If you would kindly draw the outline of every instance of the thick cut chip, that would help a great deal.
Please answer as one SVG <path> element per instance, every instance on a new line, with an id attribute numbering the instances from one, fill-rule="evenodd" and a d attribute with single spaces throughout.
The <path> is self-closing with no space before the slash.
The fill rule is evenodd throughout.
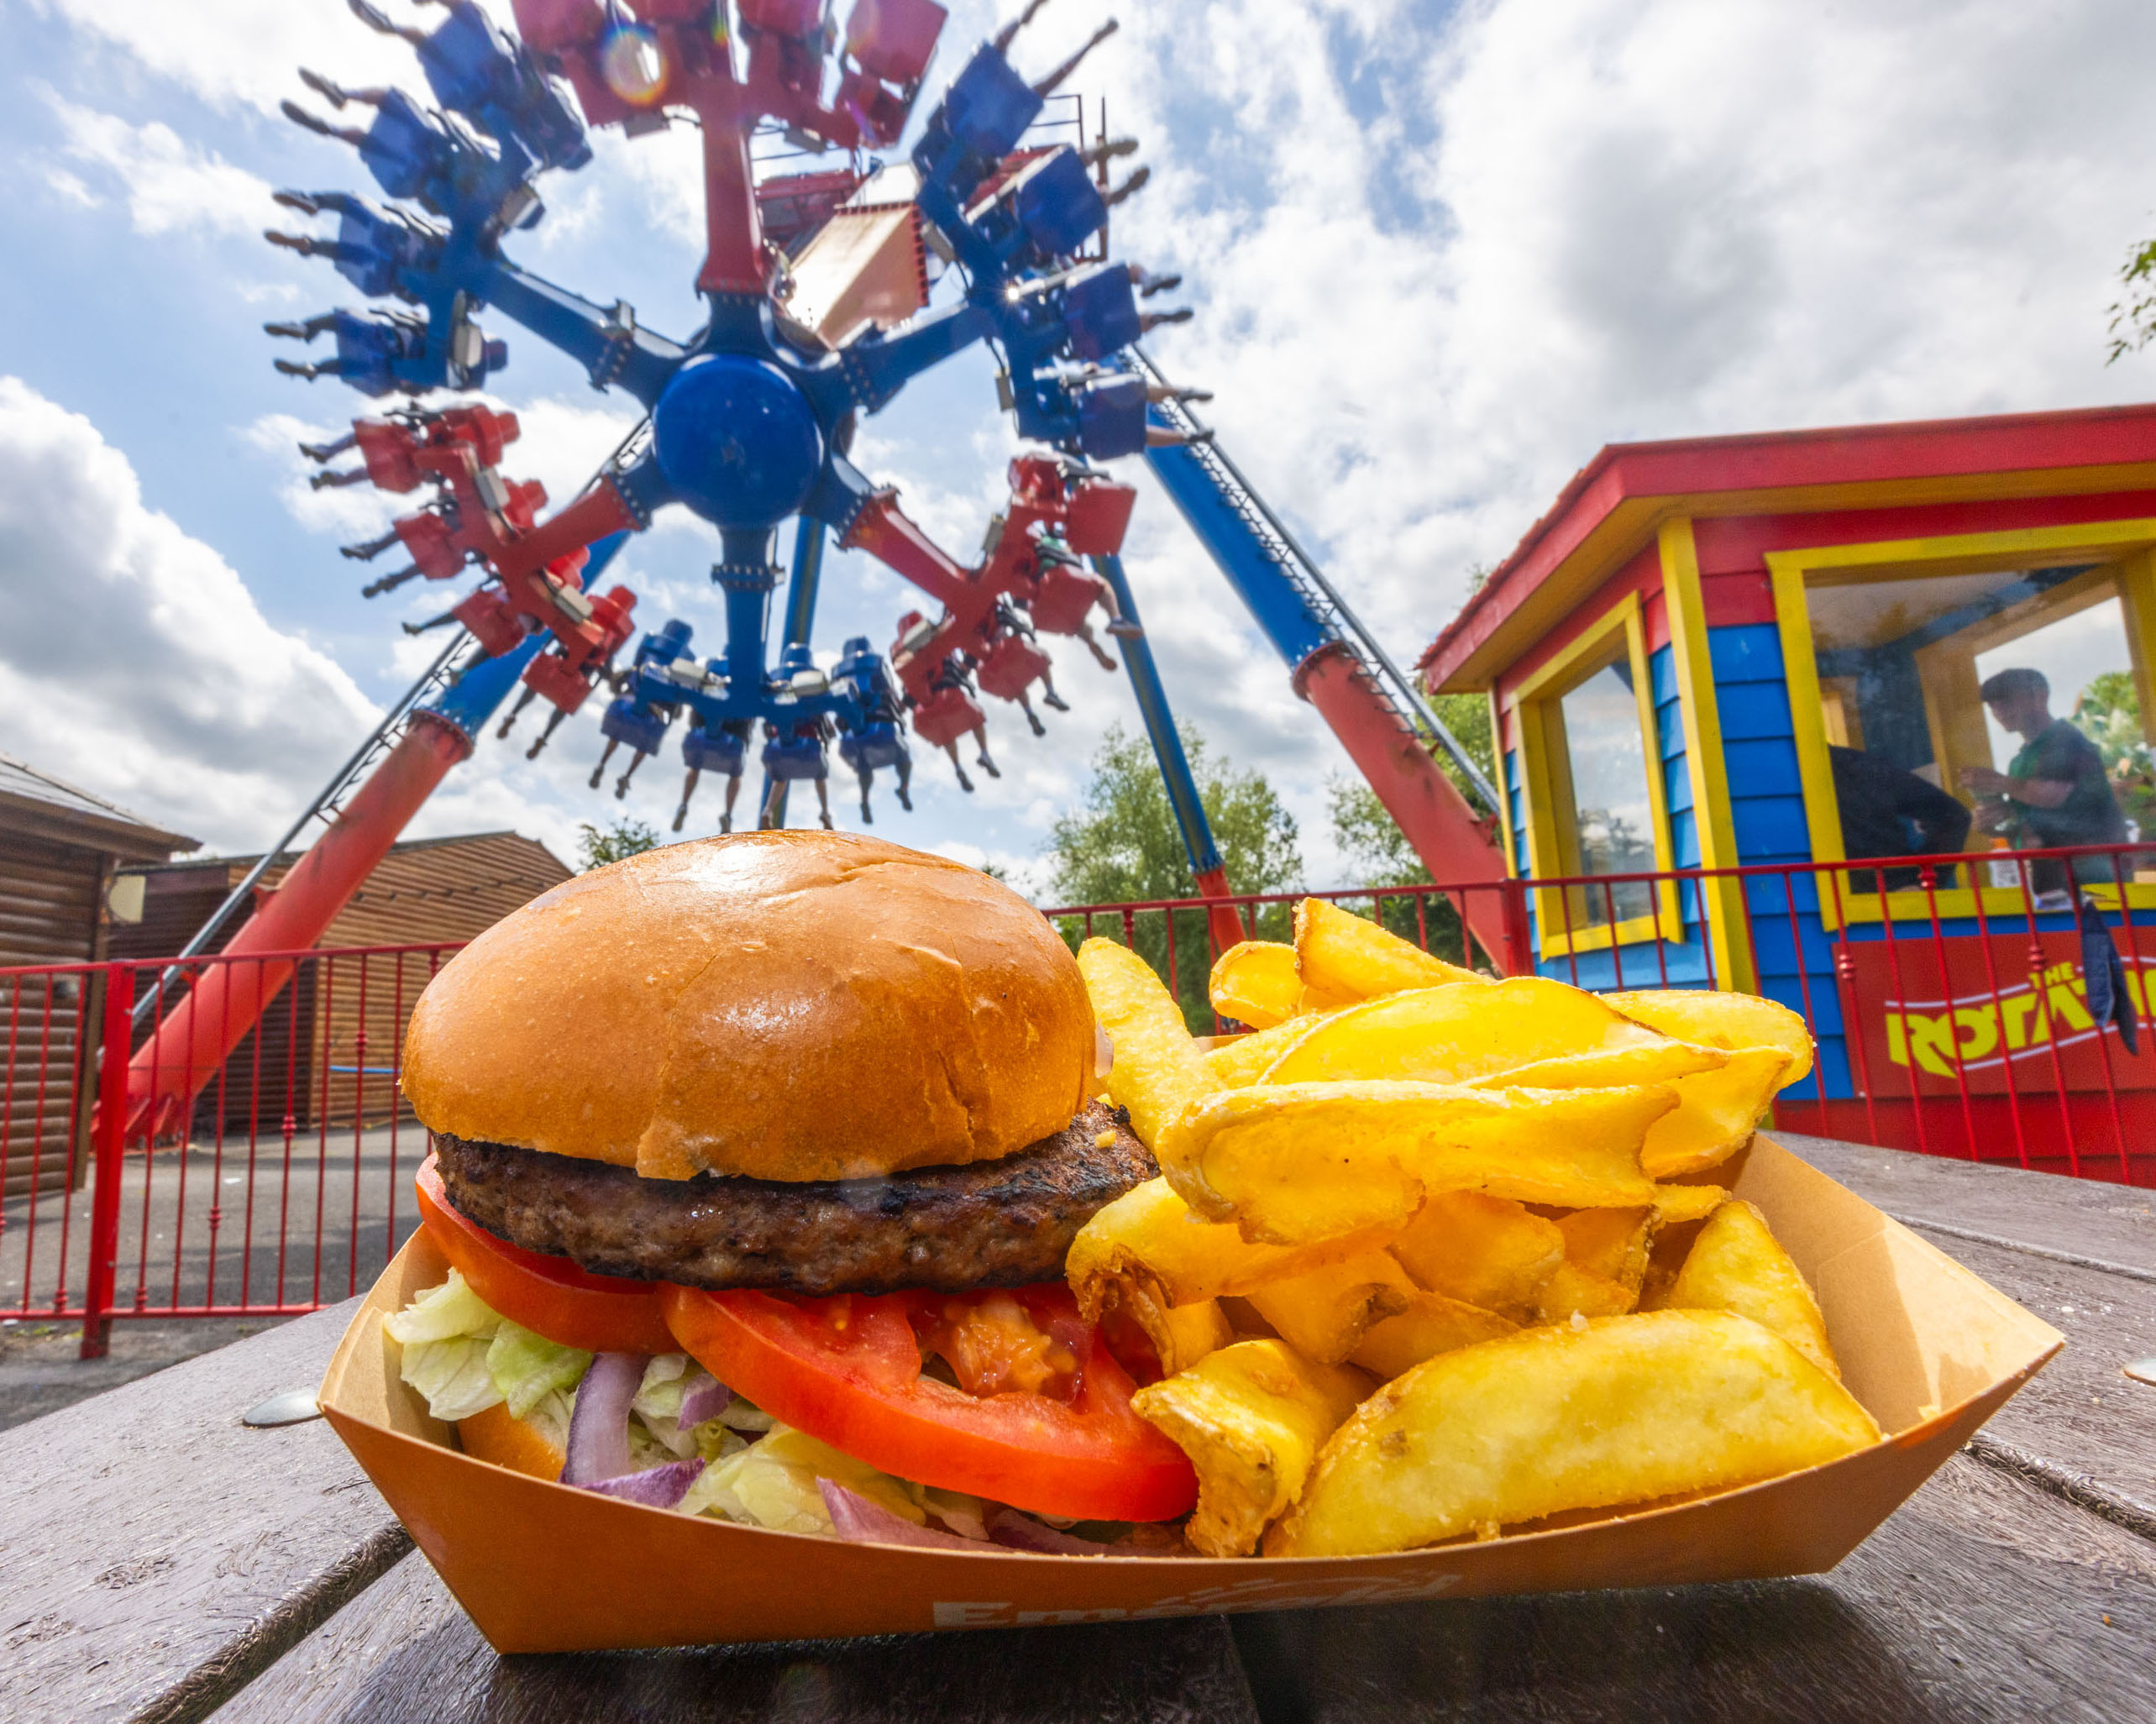
<path id="1" fill-rule="evenodd" d="M 1473 971 L 1440 960 L 1375 923 L 1323 900 L 1305 898 L 1295 913 L 1295 946 L 1299 970 L 1304 982 L 1319 993 L 1356 999 L 1454 982 L 1480 983 L 1487 980 Z"/>
<path id="2" fill-rule="evenodd" d="M 1687 1049 L 1621 1016 L 1590 993 L 1547 978 L 1519 977 L 1499 983 L 1445 985 L 1398 993 L 1341 1011 L 1290 1045 L 1262 1079 L 1267 1083 L 1381 1079 L 1470 1085 L 1547 1061 L 1560 1061 L 1565 1080 L 1547 1087 L 1620 1087 L 1629 1081 L 1655 1081 L 1722 1063 L 1726 1056 Z M 1597 1078 L 1583 1056 L 1625 1055 L 1643 1079 Z"/>
<path id="3" fill-rule="evenodd" d="M 1419 1287 L 1462 1303 L 1523 1319 L 1532 1312 L 1539 1292 L 1565 1258 L 1565 1238 L 1554 1221 L 1530 1212 L 1516 1200 L 1469 1191 L 1437 1192 L 1427 1201 L 1389 1247 Z"/>
<path id="4" fill-rule="evenodd" d="M 1178 1115 L 1163 1132 L 1155 1152 L 1168 1182 L 1201 1218 L 1235 1221 L 1246 1239 L 1262 1243 L 1301 1245 L 1405 1224 L 1430 1192 L 1472 1189 L 1568 1208 L 1651 1205 L 1655 1187 L 1639 1170 L 1639 1149 L 1650 1124 L 1674 1103 L 1668 1087 L 1560 1092 L 1471 1090 L 1425 1083 L 1365 1082 L 1262 1086 L 1216 1093 Z"/>
<path id="5" fill-rule="evenodd" d="M 1251 1288 L 1244 1297 L 1282 1339 L 1308 1357 L 1330 1365 L 1345 1361 L 1377 1322 L 1408 1310 L 1418 1291 L 1395 1260 L 1382 1249 L 1367 1251 L 1338 1263 Z"/>
<path id="6" fill-rule="evenodd" d="M 1123 946 L 1098 938 L 1083 941 L 1077 958 L 1097 1020 L 1111 1041 L 1114 1056 L 1106 1085 L 1109 1098 L 1130 1110 L 1133 1131 L 1149 1148 L 1157 1143 L 1166 1121 L 1218 1087 L 1188 1031 L 1179 1007 L 1146 961 Z"/>
<path id="7" fill-rule="evenodd" d="M 1556 1224 L 1564 1239 L 1566 1260 L 1606 1278 L 1627 1285 L 1635 1294 L 1645 1271 L 1657 1211 L 1652 1207 L 1639 1209 L 1604 1208 L 1576 1211 L 1557 1218 Z"/>
<path id="8" fill-rule="evenodd" d="M 1538 1294 L 1535 1322 L 1547 1323 L 1626 1314 L 1637 1308 L 1636 1290 L 1569 1260 L 1561 1265 Z"/>
<path id="9" fill-rule="evenodd" d="M 1283 1052 L 1326 1020 L 1330 1012 L 1303 1013 L 1272 1027 L 1224 1042 L 1209 1051 L 1204 1056 L 1209 1072 L 1222 1087 L 1240 1087 L 1256 1083 Z"/>
<path id="10" fill-rule="evenodd" d="M 1657 1186 L 1655 1202 L 1659 1229 L 1702 1220 L 1730 1199 L 1727 1189 L 1716 1185 L 1665 1184 Z"/>
<path id="11" fill-rule="evenodd" d="M 1676 1079 L 1671 1085 L 1680 1104 L 1650 1130 L 1642 1154 L 1642 1165 L 1655 1180 L 1671 1179 L 1717 1166 L 1746 1145 L 1785 1079 L 1791 1056 L 1780 1047 L 1760 1047 L 1733 1052 L 1722 1069 Z"/>
<path id="12" fill-rule="evenodd" d="M 1576 1314 L 1589 1318 L 1622 1314 L 1636 1309 L 1647 1266 L 1658 1211 L 1651 1208 L 1580 1210 L 1558 1218 L 1555 1223 L 1565 1242 L 1565 1261 L 1540 1291 L 1537 1300 L 1539 1320 L 1547 1323 L 1567 1320 Z"/>
<path id="13" fill-rule="evenodd" d="M 1655 1044 L 1565 1054 L 1474 1080 L 1474 1087 L 1560 1088 L 1622 1087 L 1629 1084 L 1666 1082 L 1704 1072 L 1719 1071 L 1732 1056 L 1722 1051 L 1666 1039 Z"/>
<path id="14" fill-rule="evenodd" d="M 1100 1209 L 1080 1229 L 1066 1258 L 1066 1276 L 1088 1321 L 1114 1304 L 1136 1314 L 1146 1304 L 1168 1310 L 1247 1293 L 1258 1286 L 1309 1271 L 1373 1249 L 1385 1242 L 1383 1234 L 1293 1247 L 1248 1243 L 1233 1223 L 1208 1222 L 1195 1216 L 1163 1177 L 1146 1182 Z"/>
<path id="15" fill-rule="evenodd" d="M 1215 1012 L 1257 1030 L 1267 1029 L 1296 1015 L 1304 990 L 1293 946 L 1278 942 L 1245 941 L 1228 948 L 1214 964 L 1209 978 L 1209 996 Z"/>
<path id="16" fill-rule="evenodd" d="M 1158 1321 L 1146 1331 L 1164 1376 L 1190 1368 L 1212 1352 L 1232 1342 L 1235 1333 L 1217 1301 L 1208 1300 L 1157 1312 Z"/>
<path id="17" fill-rule="evenodd" d="M 1513 1334 L 1519 1326 L 1501 1314 L 1435 1293 L 1414 1292 L 1406 1310 L 1375 1323 L 1349 1356 L 1350 1361 L 1389 1381 L 1435 1355 Z"/>
<path id="18" fill-rule="evenodd" d="M 1666 1311 L 1524 1330 L 1513 1336 L 1437 1355 L 1374 1395 L 1326 1443 L 1298 1505 L 1267 1535 L 1267 1554 L 1310 1557 L 1405 1550 L 1572 1510 L 1603 1508 L 1745 1485 L 1839 1459 L 1879 1441 L 1879 1428 L 1849 1391 L 1778 1335 L 1748 1318 L 1722 1312 Z"/>
<path id="19" fill-rule="evenodd" d="M 1726 1311 L 1745 1316 L 1776 1333 L 1823 1370 L 1839 1380 L 1840 1373 L 1817 1300 L 1802 1273 L 1773 1236 L 1762 1213 L 1750 1203 L 1739 1200 L 1723 1204 L 1701 1229 L 1672 1285 L 1656 1301 L 1660 1308 Z"/>
<path id="20" fill-rule="evenodd" d="M 1811 1072 L 1815 1045 L 1802 1017 L 1776 1002 L 1751 994 L 1700 990 L 1658 990 L 1612 993 L 1603 997 L 1612 1007 L 1634 1020 L 1681 1040 L 1732 1052 L 1766 1046 L 1781 1047 L 1790 1057 L 1791 1067 L 1783 1082 L 1797 1082 Z"/>
<path id="21" fill-rule="evenodd" d="M 1320 1446 L 1370 1390 L 1368 1380 L 1352 1370 L 1324 1365 L 1302 1357 L 1279 1340 L 1251 1339 L 1220 1349 L 1191 1370 L 1136 1391 L 1131 1407 L 1186 1451 L 1200 1480 L 1197 1507 L 1185 1530 L 1189 1543 L 1207 1556 L 1233 1557 L 1252 1554 L 1264 1527 L 1295 1503 Z"/>

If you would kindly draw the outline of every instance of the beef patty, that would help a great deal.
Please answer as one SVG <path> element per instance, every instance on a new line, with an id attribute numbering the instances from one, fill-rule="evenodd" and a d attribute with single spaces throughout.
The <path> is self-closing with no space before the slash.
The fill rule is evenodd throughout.
<path id="1" fill-rule="evenodd" d="M 1062 1130 L 1000 1161 L 915 1170 L 875 1179 L 799 1183 L 708 1175 L 682 1181 L 640 1177 L 630 1168 L 437 1134 L 433 1140 L 446 1194 L 459 1211 L 488 1231 L 534 1251 L 566 1256 L 589 1271 L 720 1289 L 753 1288 L 807 1295 L 1020 1286 L 1061 1278 L 1071 1240 L 1093 1213 L 1158 1171 L 1153 1158 L 1130 1130 L 1126 1113 L 1092 1103 Z"/>

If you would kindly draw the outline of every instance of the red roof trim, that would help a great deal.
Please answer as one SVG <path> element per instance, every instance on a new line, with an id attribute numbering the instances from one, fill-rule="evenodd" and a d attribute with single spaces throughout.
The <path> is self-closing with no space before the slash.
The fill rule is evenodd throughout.
<path id="1" fill-rule="evenodd" d="M 1921 486 L 1925 481 L 2156 464 L 2156 404 L 1607 445 L 1565 485 L 1552 506 L 1420 658 L 1418 666 L 1429 683 L 1440 685 L 1480 649 L 1624 504 L 1705 495 L 1723 497 L 1865 485 Z"/>

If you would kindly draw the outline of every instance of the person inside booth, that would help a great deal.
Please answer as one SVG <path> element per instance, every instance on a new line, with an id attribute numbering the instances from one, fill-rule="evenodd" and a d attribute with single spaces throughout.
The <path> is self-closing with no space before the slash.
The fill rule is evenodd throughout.
<path id="1" fill-rule="evenodd" d="M 1830 743 L 1828 749 L 1847 859 L 1960 853 L 1973 820 L 1970 810 L 1959 800 L 1919 775 L 1861 749 Z M 1886 889 L 1904 890 L 1920 883 L 1918 869 L 1886 870 Z M 1850 889 L 1864 892 L 1877 889 L 1865 875 L 1851 874 Z"/>
<path id="2" fill-rule="evenodd" d="M 2019 667 L 2001 670 L 1983 682 L 1979 693 L 1996 724 L 2023 741 L 2005 773 L 1980 767 L 1963 769 L 1963 785 L 1983 799 L 1975 817 L 1980 830 L 2005 836 L 2017 848 L 2042 848 L 2128 842 L 2127 829 L 2099 748 L 2072 722 L 2050 715 L 2048 681 L 2035 668 Z M 2068 890 L 2069 879 L 2081 884 L 2110 883 L 2114 878 L 2113 859 L 2106 855 L 2043 861 L 2031 864 L 2031 883 L 2038 898 Z"/>

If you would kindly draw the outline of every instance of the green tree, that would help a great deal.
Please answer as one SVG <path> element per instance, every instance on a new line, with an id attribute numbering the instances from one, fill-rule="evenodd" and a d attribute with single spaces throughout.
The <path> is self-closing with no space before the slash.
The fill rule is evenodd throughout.
<path id="1" fill-rule="evenodd" d="M 659 841 L 658 831 L 643 821 L 624 818 L 603 831 L 589 822 L 581 824 L 580 844 L 580 867 L 586 872 L 656 848 Z"/>
<path id="2" fill-rule="evenodd" d="M 1426 867 L 1374 791 L 1364 782 L 1335 774 L 1327 781 L 1328 810 L 1336 845 L 1349 860 L 1356 884 L 1382 888 L 1432 883 Z M 1381 920 L 1390 930 L 1412 940 L 1426 933 L 1430 949 L 1456 961 L 1465 951 L 1456 908 L 1445 899 L 1426 900 L 1419 913 L 1413 899 L 1392 899 L 1379 905 Z M 1487 700 L 1479 693 L 1435 696 L 1432 709 L 1487 777 L 1496 783 L 1498 773 Z M 1440 768 L 1471 804 L 1480 806 L 1464 775 L 1445 752 L 1432 750 Z"/>
<path id="3" fill-rule="evenodd" d="M 1054 821 L 1047 849 L 1053 899 L 1062 904 L 1112 904 L 1193 897 L 1197 886 L 1149 741 L 1112 725 L 1103 738 L 1079 806 Z M 1296 822 L 1262 773 L 1240 770 L 1214 756 L 1195 729 L 1185 725 L 1180 731 L 1200 798 L 1232 888 L 1244 893 L 1282 892 L 1300 885 L 1304 872 Z M 1165 975 L 1172 935 L 1178 997 L 1193 1030 L 1209 1034 L 1214 1025 L 1205 985 L 1211 962 L 1204 913 L 1191 909 L 1168 915 L 1157 912 L 1137 918 L 1136 949 Z M 1262 937 L 1283 937 L 1292 914 L 1288 906 L 1270 907 L 1260 919 Z M 1094 933 L 1120 941 L 1124 932 L 1119 918 L 1095 918 Z M 1062 931 L 1074 946 L 1084 933 L 1083 919 L 1065 918 Z"/>
<path id="4" fill-rule="evenodd" d="M 2137 686 L 2132 671 L 2120 670 L 2101 673 L 2090 679 L 2076 702 L 2073 721 L 2097 745 L 2122 811 L 2144 836 L 2156 831 L 2156 759 L 2144 737 Z"/>
<path id="5" fill-rule="evenodd" d="M 2107 363 L 2113 363 L 2127 354 L 2144 347 L 2156 334 L 2156 238 L 2143 243 L 2120 269 L 2120 280 L 2127 290 L 2127 297 L 2111 306 Z"/>

